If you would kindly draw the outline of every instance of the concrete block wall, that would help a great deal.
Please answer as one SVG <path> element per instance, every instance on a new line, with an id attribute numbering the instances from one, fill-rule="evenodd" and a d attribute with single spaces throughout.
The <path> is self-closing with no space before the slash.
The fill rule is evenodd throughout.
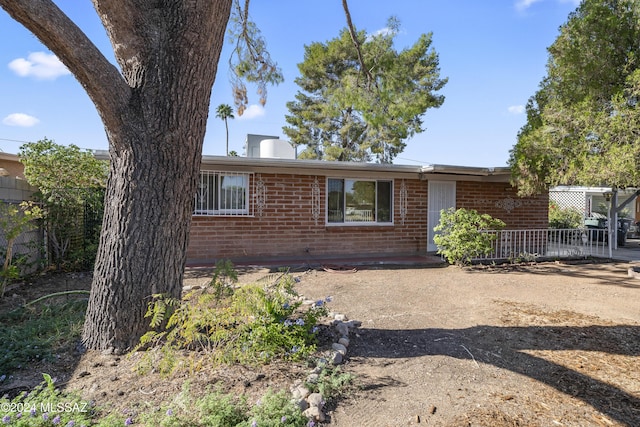
<path id="1" fill-rule="evenodd" d="M 33 193 L 37 191 L 37 188 L 28 184 L 26 180 L 8 176 L 0 177 L 0 200 L 16 202 L 16 201 L 31 200 Z"/>

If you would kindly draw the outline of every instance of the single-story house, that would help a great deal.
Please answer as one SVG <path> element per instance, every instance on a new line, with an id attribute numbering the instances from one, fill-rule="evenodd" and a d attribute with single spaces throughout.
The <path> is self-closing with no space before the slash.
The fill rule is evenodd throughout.
<path id="1" fill-rule="evenodd" d="M 549 194 L 521 198 L 517 196 L 517 189 L 510 185 L 510 171 L 507 167 L 492 168 L 439 165 L 417 166 L 270 158 L 203 156 L 187 257 L 190 264 L 208 264 L 220 259 L 253 260 L 317 257 L 322 258 L 425 255 L 437 251 L 433 241 L 433 229 L 439 222 L 440 211 L 449 207 L 473 209 L 503 220 L 509 229 L 547 229 Z"/>
<path id="2" fill-rule="evenodd" d="M 473 209 L 505 221 L 507 230 L 547 229 L 549 194 L 521 198 L 517 196 L 517 189 L 510 185 L 510 169 L 505 167 L 490 168 L 441 165 L 422 166 L 305 160 L 287 158 L 203 156 L 198 188 L 194 198 L 194 211 L 187 258 L 190 265 L 210 264 L 220 259 L 231 259 L 235 261 L 356 257 L 411 256 L 435 253 L 437 249 L 433 241 L 433 228 L 438 224 L 441 210 L 451 207 Z M 3 155 L 1 166 L 17 175 L 21 175 L 22 167 L 16 155 Z M 97 151 L 97 158 L 108 159 L 107 151 Z"/>

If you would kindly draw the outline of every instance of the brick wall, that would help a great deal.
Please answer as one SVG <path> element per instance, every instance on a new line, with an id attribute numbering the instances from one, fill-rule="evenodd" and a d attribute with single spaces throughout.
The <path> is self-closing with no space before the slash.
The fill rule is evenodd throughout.
<path id="1" fill-rule="evenodd" d="M 217 216 L 193 216 L 190 241 L 187 256 L 190 263 L 209 262 L 220 258 L 243 259 L 277 257 L 296 257 L 300 258 L 327 257 L 345 255 L 354 256 L 365 256 L 369 254 L 424 254 L 426 250 L 426 220 L 427 212 L 426 183 L 418 180 L 394 179 L 394 223 L 389 225 L 354 226 L 346 225 L 326 225 L 326 176 L 317 176 L 320 191 L 318 220 L 313 217 L 312 194 L 315 176 L 264 173 L 252 176 L 252 180 L 261 179 L 265 189 L 265 204 L 259 211 L 254 205 L 254 217 Z M 400 190 L 403 180 L 406 190 L 408 209 L 403 220 L 400 210 Z M 250 199 L 255 204 L 254 186 L 252 181 Z"/>
<path id="2" fill-rule="evenodd" d="M 326 177 L 285 174 L 262 174 L 252 176 L 250 196 L 254 216 L 194 216 L 187 256 L 190 264 L 211 263 L 218 259 L 251 260 L 263 260 L 269 258 L 293 258 L 306 259 L 348 256 L 425 254 L 427 241 L 427 182 L 410 179 L 394 179 L 394 223 L 390 225 L 355 226 L 326 224 Z M 517 196 L 516 191 L 507 183 L 457 182 L 456 201 L 458 208 L 475 209 L 482 213 L 487 213 L 506 222 L 509 229 L 533 228 L 547 228 L 548 194 L 522 199 Z M 256 205 L 255 180 L 259 180 L 264 184 L 265 194 L 263 207 L 259 210 Z M 319 218 L 313 218 L 312 193 L 315 178 L 319 186 Z M 401 217 L 401 187 L 404 183 L 406 191 L 406 217 Z"/>
<path id="3" fill-rule="evenodd" d="M 481 213 L 486 213 L 507 223 L 505 229 L 539 229 L 548 227 L 548 206 L 549 200 L 548 193 L 541 194 L 526 198 L 517 197 L 517 189 L 512 187 L 507 183 L 467 182 L 457 182 L 456 195 L 457 208 L 474 209 Z"/>

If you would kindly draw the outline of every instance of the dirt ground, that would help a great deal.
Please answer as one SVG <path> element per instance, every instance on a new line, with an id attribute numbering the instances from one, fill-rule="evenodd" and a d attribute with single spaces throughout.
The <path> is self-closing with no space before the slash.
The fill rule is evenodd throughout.
<path id="1" fill-rule="evenodd" d="M 348 369 L 356 375 L 362 390 L 341 403 L 332 415 L 334 426 L 399 426 L 421 424 L 435 426 L 640 426 L 640 280 L 627 278 L 628 264 L 597 264 L 569 265 L 550 263 L 515 267 L 441 268 L 385 270 L 365 270 L 350 274 L 309 273 L 301 282 L 301 291 L 312 298 L 332 294 L 334 309 L 364 323 L 351 343 Z"/>
<path id="2" fill-rule="evenodd" d="M 430 426 L 640 426 L 640 279 L 627 277 L 628 263 L 567 264 L 545 263 L 528 265 L 466 268 L 448 267 L 433 268 L 381 267 L 340 271 L 302 270 L 292 272 L 300 278 L 299 292 L 312 300 L 332 296 L 331 310 L 363 323 L 352 335 L 345 370 L 355 375 L 356 387 L 329 412 L 330 425 L 338 427 L 423 425 Z M 124 412 L 151 405 L 178 392 L 188 378 L 194 390 L 204 390 L 207 385 L 217 384 L 227 391 L 257 396 L 267 387 L 284 387 L 306 374 L 307 367 L 277 364 L 258 369 L 200 367 L 194 375 L 184 373 L 172 378 L 136 374 L 132 368 L 139 354 L 132 357 L 107 355 L 94 352 L 79 354 L 71 349 L 58 357 L 59 363 L 34 366 L 0 385 L 0 394 L 25 388 L 44 371 L 53 373 L 64 387 L 79 390 L 88 398 L 103 404 L 109 402 Z M 210 277 L 210 269 L 192 269 L 187 272 L 186 285 L 202 284 Z M 267 269 L 245 269 L 240 281 L 247 282 L 269 273 Z M 89 276 L 77 275 L 65 287 L 87 287 Z M 18 288 L 13 290 L 15 302 L 27 298 Z"/>

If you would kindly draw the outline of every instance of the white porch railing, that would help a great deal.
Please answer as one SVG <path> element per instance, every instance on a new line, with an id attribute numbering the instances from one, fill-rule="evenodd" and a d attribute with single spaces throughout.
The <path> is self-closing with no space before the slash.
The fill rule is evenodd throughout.
<path id="1" fill-rule="evenodd" d="M 502 260 L 506 259 L 517 260 L 534 260 L 538 258 L 585 258 L 590 256 L 599 257 L 609 257 L 607 230 L 601 229 L 528 229 L 524 230 L 491 230 L 486 232 L 497 236 L 492 243 L 492 251 L 487 255 L 478 256 L 473 260 Z"/>

